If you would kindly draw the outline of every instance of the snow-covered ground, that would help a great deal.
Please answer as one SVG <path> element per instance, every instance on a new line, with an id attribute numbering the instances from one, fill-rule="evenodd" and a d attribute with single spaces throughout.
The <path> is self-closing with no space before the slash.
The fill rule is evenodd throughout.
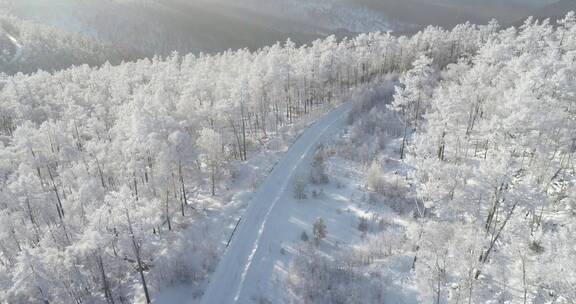
<path id="1" fill-rule="evenodd" d="M 297 203 L 293 198 L 291 184 L 293 178 L 298 171 L 306 167 L 305 164 L 310 161 L 312 153 L 322 140 L 328 138 L 333 131 L 338 130 L 338 126 L 351 106 L 349 102 L 331 112 L 311 126 L 301 135 L 259 188 L 242 218 L 226 252 L 219 263 L 217 269 L 211 277 L 209 285 L 200 303 L 247 303 L 258 298 L 265 291 L 269 295 L 280 289 L 271 278 L 278 267 L 282 267 L 282 263 L 278 263 L 285 240 L 297 238 L 302 229 L 300 223 L 294 222 L 292 216 L 293 206 Z"/>

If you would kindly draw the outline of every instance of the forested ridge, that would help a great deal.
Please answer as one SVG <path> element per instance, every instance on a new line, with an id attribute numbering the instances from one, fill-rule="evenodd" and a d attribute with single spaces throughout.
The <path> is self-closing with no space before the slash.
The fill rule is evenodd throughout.
<path id="1" fill-rule="evenodd" d="M 0 18 L 0 72 L 14 74 L 18 72 L 27 73 L 33 73 L 39 70 L 49 71 L 50 72 L 68 68 L 73 65 L 88 64 L 92 66 L 98 66 L 108 62 L 118 64 L 124 60 L 136 59 L 140 54 L 134 50 L 130 51 L 77 34 L 69 33 L 1 13 Z M 8 34 L 19 45 L 10 45 L 15 43 L 7 40 Z"/>
<path id="2" fill-rule="evenodd" d="M 194 200 L 199 193 L 217 196 L 233 178 L 230 163 L 248 161 L 270 137 L 314 111 L 325 111 L 349 98 L 354 89 L 375 86 L 387 75 L 405 72 L 392 107 L 404 123 L 401 157 L 414 166 L 419 200 L 428 208 L 420 216 L 427 219 L 423 226 L 449 222 L 476 235 L 482 226 L 488 238 L 472 238 L 449 249 L 474 255 L 474 263 L 458 265 L 458 274 L 451 275 L 439 246 L 446 240 L 427 233 L 442 233 L 442 229 L 422 229 L 416 236 L 418 263 L 431 263 L 428 268 L 415 267 L 417 277 L 434 283 L 422 293 L 445 297 L 449 284 L 458 280 L 458 291 L 480 289 L 472 282 L 490 272 L 490 259 L 505 257 L 493 250 L 501 242 L 548 248 L 543 240 L 554 243 L 558 251 L 544 250 L 544 255 L 552 254 L 546 267 L 572 267 L 574 216 L 567 202 L 574 202 L 574 60 L 576 53 L 576 23 L 572 13 L 557 28 L 530 20 L 520 29 L 499 29 L 496 22 L 481 26 L 462 24 L 449 31 L 432 26 L 410 37 L 397 37 L 384 33 L 372 33 L 338 41 L 333 36 L 299 48 L 289 41 L 255 51 L 239 50 L 212 55 L 155 57 L 113 66 L 90 67 L 85 65 L 51 73 L 0 75 L 0 301 L 12 303 L 44 302 L 55 303 L 117 303 L 144 302 L 159 289 L 180 282 L 197 284 L 209 275 L 222 249 L 221 240 L 208 237 L 199 228 L 213 217 Z M 570 300 L 570 286 L 560 282 L 550 288 Z M 546 225 L 547 215 L 566 218 L 563 224 Z M 512 226 L 519 233 L 507 233 Z M 562 265 L 552 257 L 562 258 Z"/>

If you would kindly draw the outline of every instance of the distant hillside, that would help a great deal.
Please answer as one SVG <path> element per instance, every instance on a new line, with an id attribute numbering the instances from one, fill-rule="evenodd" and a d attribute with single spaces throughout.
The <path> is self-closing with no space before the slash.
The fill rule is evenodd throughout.
<path id="1" fill-rule="evenodd" d="M 566 14 L 571 11 L 576 11 L 576 0 L 561 0 L 534 11 L 528 15 L 540 20 L 550 18 L 553 23 L 557 20 L 563 19 Z M 512 25 L 519 26 L 523 24 L 526 18 L 521 18 L 513 23 Z"/>
<path id="2" fill-rule="evenodd" d="M 553 0 L 323 0 L 114 0 L 0 0 L 0 11 L 9 11 L 20 18 L 81 35 L 86 42 L 81 45 L 94 45 L 84 53 L 91 54 L 98 48 L 101 55 L 68 54 L 63 57 L 39 52 L 32 57 L 44 56 L 44 60 L 31 64 L 31 47 L 27 46 L 22 58 L 26 60 L 26 71 L 31 71 L 38 67 L 51 70 L 74 63 L 100 64 L 105 58 L 113 62 L 136 57 L 159 55 L 167 56 L 175 51 L 182 53 L 216 53 L 231 49 L 248 48 L 252 50 L 291 38 L 298 46 L 329 35 L 353 37 L 362 32 L 391 30 L 398 35 L 410 34 L 429 25 L 436 25 L 448 28 L 466 22 L 485 24 L 492 18 L 497 18 L 501 24 L 511 24 L 517 20 L 522 20 L 538 7 Z M 18 67 L 7 66 L 6 60 L 13 57 L 14 45 L 6 35 L 0 35 L 0 47 L 3 51 L 0 55 L 0 71 L 12 71 L 23 70 L 21 62 Z M 538 15 L 564 15 L 567 6 L 574 7 L 575 0 L 564 0 L 543 9 Z M 77 47 L 69 45 L 69 39 L 55 39 L 60 42 L 44 41 L 52 50 Z M 119 52 L 115 49 L 134 50 L 142 56 L 134 56 L 134 52 Z M 61 33 L 52 35 L 62 37 L 68 35 Z M 18 40 L 25 40 L 13 33 Z"/>
<path id="3" fill-rule="evenodd" d="M 567 12 L 572 11 L 576 11 L 576 0 L 561 0 L 557 2 L 535 11 L 533 14 L 535 17 L 542 18 L 546 18 L 550 17 L 552 19 L 560 19 L 565 16 Z"/>
<path id="4" fill-rule="evenodd" d="M 174 51 L 185 53 L 191 52 L 198 53 L 202 52 L 211 53 L 240 48 L 256 49 L 280 41 L 284 41 L 289 38 L 298 44 L 307 43 L 317 38 L 340 32 L 350 34 L 349 30 L 331 29 L 317 25 L 314 21 L 305 22 L 291 18 L 292 14 L 285 12 L 278 14 L 269 14 L 265 11 L 228 2 L 197 0 L 193 1 L 181 0 L 136 0 L 132 1 L 114 0 L 86 0 L 82 1 L 58 0 L 47 6 L 44 0 L 11 0 L 10 12 L 20 17 L 56 27 L 67 31 L 85 34 L 99 40 L 129 49 L 137 49 L 148 56 L 157 55 L 168 55 Z"/>
<path id="5" fill-rule="evenodd" d="M 86 2 L 89 9 L 84 11 L 82 18 L 100 39 L 127 47 L 138 48 L 148 55 L 158 54 L 167 55 L 174 51 L 178 51 L 182 53 L 195 52 L 218 52 L 230 49 L 246 48 L 254 49 L 290 38 L 297 43 L 306 43 L 328 33 L 322 28 L 299 24 L 288 19 L 260 14 L 253 11 L 216 3 L 204 3 L 200 1 L 158 0 L 153 3 L 139 4 L 120 4 L 105 7 L 95 2 Z"/>
<path id="6" fill-rule="evenodd" d="M 69 31 L 84 34 L 120 47 L 138 50 L 147 56 L 157 55 L 168 55 L 175 50 L 181 53 L 214 53 L 231 49 L 248 48 L 253 50 L 289 38 L 299 45 L 333 34 L 350 37 L 362 32 L 391 30 L 399 34 L 409 34 L 432 24 L 448 28 L 466 22 L 484 24 L 494 17 L 504 24 L 510 23 L 525 16 L 536 7 L 542 6 L 545 0 L 330 0 L 134 0 L 52 0 L 48 3 L 44 0 L 8 0 L 10 10 L 18 16 Z"/>
<path id="7" fill-rule="evenodd" d="M 11 74 L 18 72 L 31 73 L 39 69 L 47 71 L 54 71 L 74 65 L 86 64 L 93 65 L 99 65 L 108 61 L 112 63 L 118 63 L 124 60 L 129 60 L 137 58 L 137 53 L 133 52 L 122 51 L 114 46 L 100 43 L 80 35 L 65 32 L 19 19 L 14 16 L 0 16 L 0 72 Z"/>
<path id="8" fill-rule="evenodd" d="M 14 43 L 11 38 L 7 33 L 0 31 L 0 63 L 12 61 L 15 57 L 17 52 L 17 47 Z"/>
<path id="9" fill-rule="evenodd" d="M 450 5 L 436 4 L 432 2 L 413 0 L 405 0 L 401 1 L 395 0 L 355 0 L 355 2 L 381 12 L 385 14 L 389 19 L 397 28 L 406 29 L 406 25 L 413 27 L 420 28 L 427 25 L 436 25 L 450 28 L 458 24 L 468 21 L 475 23 L 486 23 L 490 18 L 485 17 L 468 12 Z"/>

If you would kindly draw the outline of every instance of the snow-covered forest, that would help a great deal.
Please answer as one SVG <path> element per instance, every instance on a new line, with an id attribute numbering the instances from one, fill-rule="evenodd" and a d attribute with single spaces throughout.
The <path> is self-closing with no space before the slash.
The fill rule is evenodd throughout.
<path id="1" fill-rule="evenodd" d="M 82 65 L 59 71 L 9 75 L 0 72 L 0 303 L 150 303 L 168 287 L 184 284 L 194 290 L 192 301 L 198 301 L 229 242 L 238 217 L 249 201 L 249 194 L 236 195 L 239 188 L 255 188 L 285 150 L 270 147 L 288 146 L 310 122 L 343 103 L 354 102 L 345 130 L 314 159 L 311 177 L 293 181 L 301 199 L 322 197 L 321 192 L 308 193 L 309 182 L 320 191 L 339 178 L 343 188 L 347 178 L 323 167 L 343 160 L 362 172 L 365 183 L 355 191 L 363 192 L 365 204 L 376 207 L 356 225 L 363 238 L 356 244 L 337 246 L 330 257 L 324 255 L 333 223 L 318 219 L 307 237 L 301 236 L 302 247 L 288 270 L 286 289 L 293 303 L 381 303 L 385 298 L 407 303 L 572 303 L 576 297 L 576 176 L 574 159 L 576 150 L 576 17 L 572 12 L 555 27 L 547 21 L 528 21 L 520 28 L 500 28 L 496 21 L 483 25 L 462 24 L 449 31 L 432 26 L 410 37 L 375 32 L 340 41 L 332 36 L 298 48 L 291 40 L 254 51 L 243 49 L 211 55 L 174 55 L 98 67 Z M 87 42 L 88 58 L 106 51 Z M 26 44 L 26 30 L 13 37 Z M 77 43 L 65 39 L 58 43 L 71 46 Z"/>
<path id="2" fill-rule="evenodd" d="M 358 215 L 355 223 L 364 240 L 354 246 L 345 246 L 332 254 L 335 258 L 327 258 L 325 248 L 304 248 L 292 264 L 288 285 L 296 295 L 296 302 L 317 303 L 378 303 L 390 301 L 429 303 L 574 303 L 576 296 L 576 243 L 574 237 L 576 226 L 576 108 L 576 17 L 571 13 L 554 28 L 546 21 L 527 20 L 520 29 L 508 28 L 495 33 L 471 56 L 463 56 L 457 62 L 442 68 L 435 59 L 425 54 L 413 62 L 411 69 L 402 73 L 392 96 L 376 91 L 365 93 L 350 116 L 347 132 L 326 151 L 336 163 L 351 163 L 365 172 L 361 187 L 365 193 L 359 205 L 367 212 Z"/>

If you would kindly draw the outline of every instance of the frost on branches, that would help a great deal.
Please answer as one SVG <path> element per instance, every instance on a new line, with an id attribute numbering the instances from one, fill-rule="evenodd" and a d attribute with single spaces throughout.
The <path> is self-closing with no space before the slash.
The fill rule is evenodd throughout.
<path id="1" fill-rule="evenodd" d="M 454 62 L 461 54 L 473 54 L 489 31 L 489 27 L 466 24 L 449 31 L 431 27 L 413 37 L 395 37 L 389 34 L 372 33 L 338 41 L 333 37 L 316 41 L 309 46 L 297 47 L 290 41 L 253 52 L 246 50 L 230 51 L 215 55 L 156 57 L 114 66 L 106 64 L 96 68 L 85 65 L 51 73 L 0 75 L 0 241 L 0 302 L 101 303 L 146 302 L 167 285 L 197 283 L 207 278 L 222 250 L 221 227 L 208 231 L 223 210 L 205 210 L 197 198 L 222 194 L 231 182 L 231 162 L 242 163 L 254 155 L 271 136 L 281 135 L 288 127 L 311 113 L 321 114 L 345 99 L 353 88 L 368 87 L 383 75 L 404 70 L 424 52 L 433 62 Z M 322 161 L 319 157 L 312 179 L 319 183 L 327 182 Z"/>
<path id="2" fill-rule="evenodd" d="M 372 228 L 360 244 L 353 244 L 330 253 L 331 259 L 324 258 L 324 251 L 313 249 L 302 252 L 292 264 L 287 285 L 297 301 L 316 303 L 378 303 L 382 302 L 437 303 L 574 303 L 576 296 L 576 182 L 576 15 L 571 12 L 554 26 L 548 21 L 527 20 L 522 27 L 498 30 L 495 25 L 482 37 L 478 50 L 451 63 L 442 62 L 427 52 L 415 58 L 410 68 L 400 76 L 392 100 L 377 93 L 360 102 L 351 115 L 348 136 L 340 140 L 337 155 L 355 162 L 365 173 L 366 205 L 357 204 L 376 214 L 359 222 Z M 396 172 L 408 183 L 401 195 L 403 208 L 397 208 L 397 194 L 386 185 L 394 184 Z M 359 293 L 354 292 L 371 285 L 383 291 L 376 294 L 373 289 Z M 393 216 L 382 206 L 394 208 Z M 335 292 L 318 292 L 318 288 L 329 289 Z M 372 220 L 380 216 L 386 220 Z"/>
<path id="3" fill-rule="evenodd" d="M 442 284 L 436 287 L 436 298 L 472 297 L 472 303 L 489 299 L 489 290 L 497 283 L 512 287 L 501 291 L 499 301 L 520 301 L 542 303 L 549 301 L 568 302 L 575 298 L 576 263 L 567 258 L 576 254 L 574 241 L 549 242 L 564 235 L 574 233 L 576 229 L 572 193 L 575 181 L 576 121 L 576 64 L 576 19 L 571 12 L 556 29 L 546 20 L 541 22 L 529 20 L 519 29 L 507 29 L 491 36 L 474 57 L 465 59 L 445 69 L 429 103 L 431 108 L 424 114 L 424 124 L 414 133 L 409 162 L 417 168 L 414 172 L 418 195 L 430 211 L 432 221 L 457 223 L 479 238 L 454 253 L 474 253 L 467 263 L 469 271 L 458 275 L 442 270 Z M 448 232 L 446 243 L 455 242 L 453 246 L 463 246 L 457 234 Z M 434 260 L 451 254 L 434 249 Z M 554 276 L 550 270 L 562 268 L 563 276 Z"/>
<path id="4" fill-rule="evenodd" d="M 345 269 L 313 252 L 306 252 L 295 270 L 314 269 L 314 273 L 291 283 L 309 298 L 320 297 L 327 303 L 343 300 L 358 301 L 364 295 L 383 300 L 382 284 L 371 279 L 386 280 L 386 271 L 368 278 L 356 265 L 397 256 L 408 269 L 420 303 L 551 302 L 568 303 L 576 298 L 575 191 L 576 113 L 575 96 L 576 18 L 571 13 L 556 26 L 530 20 L 520 28 L 499 30 L 496 23 L 480 26 L 464 24 L 447 31 L 432 26 L 410 38 L 374 32 L 338 42 L 333 36 L 299 48 L 289 41 L 252 52 L 247 50 L 229 51 L 216 55 L 156 57 L 114 66 L 107 64 L 95 68 L 84 65 L 52 73 L 0 75 L 0 302 L 99 303 L 149 302 L 160 289 L 183 282 L 191 286 L 207 279 L 222 251 L 223 236 L 206 230 L 226 209 L 206 210 L 196 199 L 202 195 L 218 197 L 231 182 L 231 163 L 245 163 L 258 153 L 265 141 L 312 113 L 322 113 L 346 99 L 355 88 L 368 94 L 386 74 L 403 72 L 392 105 L 362 114 L 365 120 L 353 126 L 355 145 L 344 153 L 368 163 L 373 162 L 367 186 L 384 198 L 392 188 L 396 201 L 413 204 L 420 211 L 400 229 L 382 230 L 379 236 L 367 235 L 367 247 L 384 250 L 359 250 L 370 257 Z M 394 143 L 399 143 L 394 155 L 410 167 L 409 185 L 395 174 L 392 183 L 382 171 L 388 168 L 373 161 Z M 311 176 L 302 178 L 320 186 L 330 180 L 322 154 L 318 154 Z M 322 223 L 312 237 L 320 241 L 327 232 Z M 338 293 L 318 295 L 318 291 L 339 285 Z M 336 281 L 317 282 L 329 272 Z M 311 293 L 308 283 L 318 289 Z"/>

